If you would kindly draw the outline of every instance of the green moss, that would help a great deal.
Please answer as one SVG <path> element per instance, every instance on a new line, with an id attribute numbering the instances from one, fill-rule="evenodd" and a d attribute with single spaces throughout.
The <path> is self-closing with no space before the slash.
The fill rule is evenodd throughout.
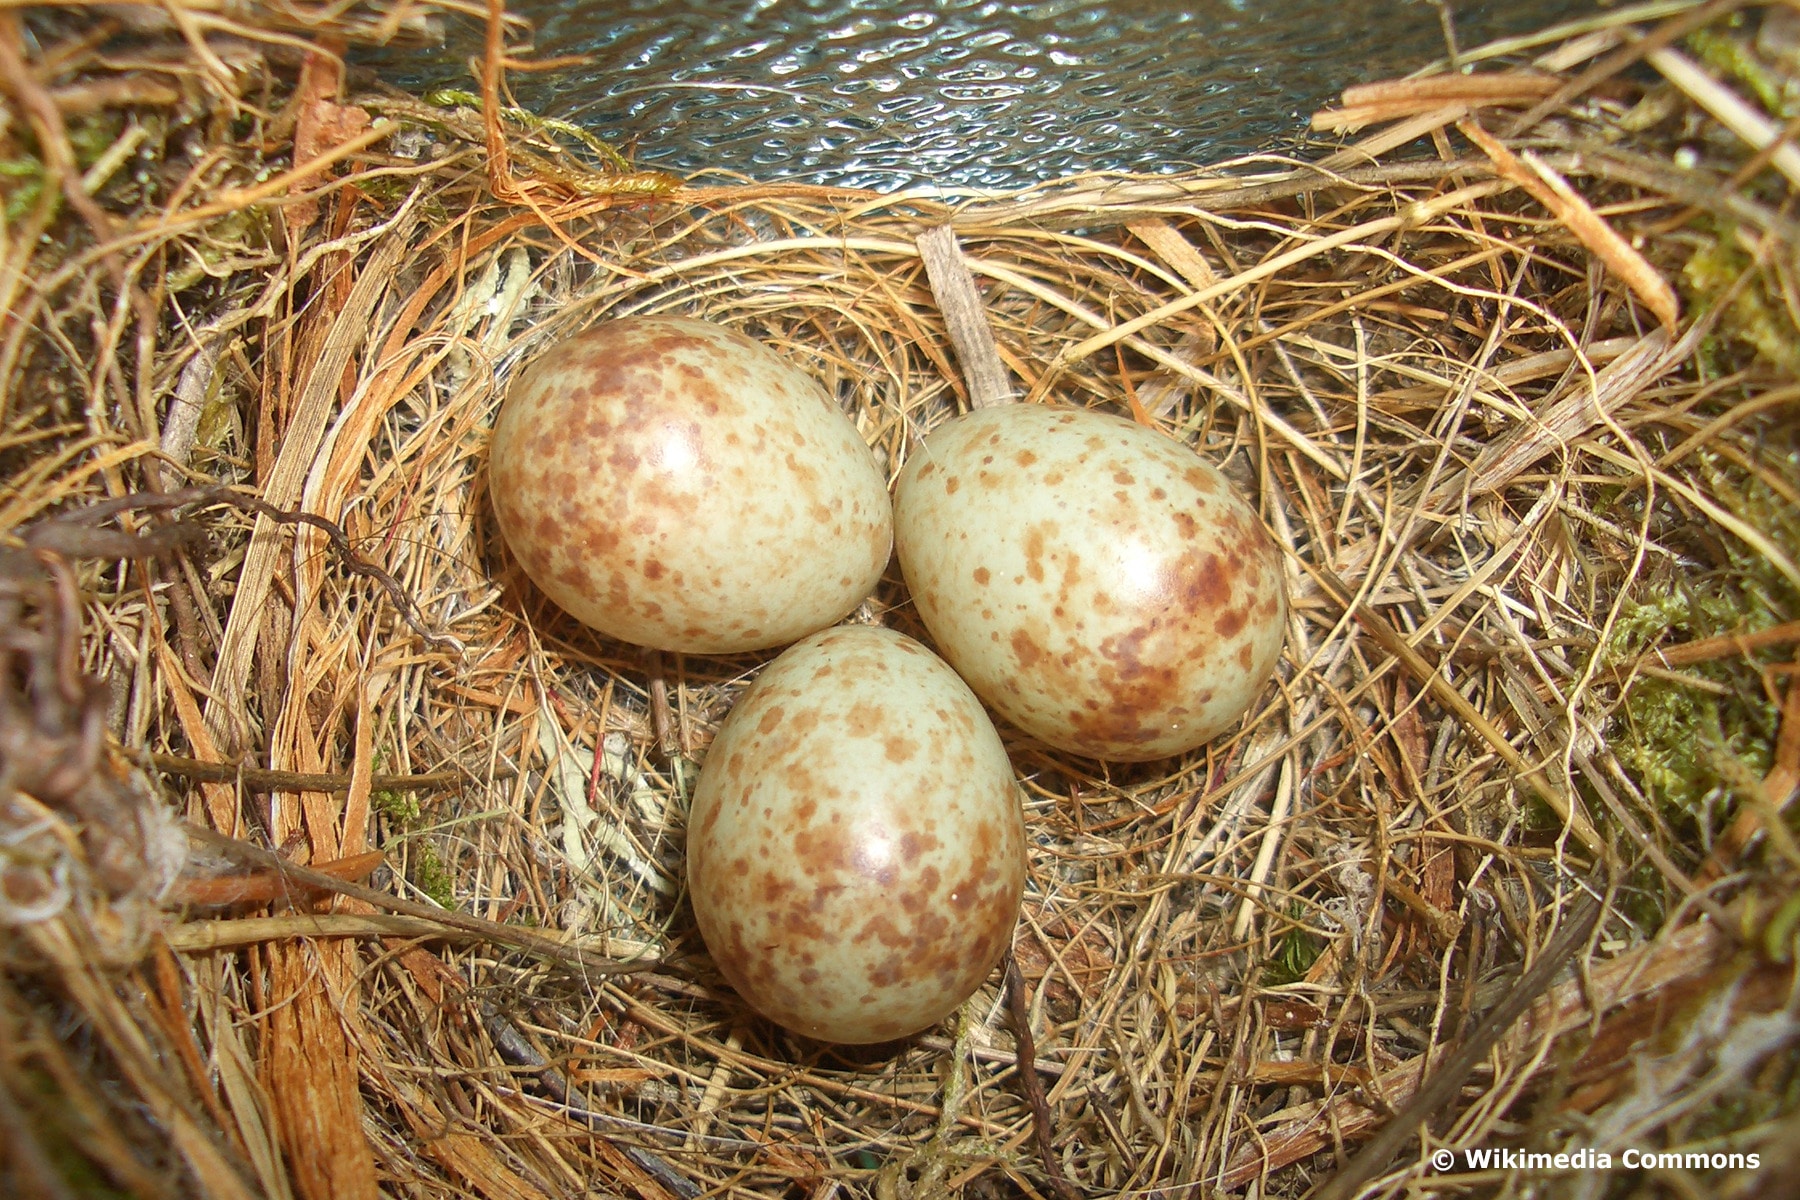
<path id="1" fill-rule="evenodd" d="M 1670 884 L 1655 864 L 1645 858 L 1628 872 L 1616 894 L 1615 905 L 1638 929 L 1655 929 L 1661 926 L 1671 904 L 1676 898 L 1669 895 Z M 1592 798 L 1588 798 L 1591 812 L 1604 812 Z"/>
<path id="2" fill-rule="evenodd" d="M 1800 947 L 1800 892 L 1796 892 L 1775 908 L 1762 928 L 1758 941 L 1763 952 L 1771 961 L 1782 963 L 1793 962 Z"/>
<path id="3" fill-rule="evenodd" d="M 1627 734 L 1618 748 L 1619 757 L 1667 819 L 1683 827 L 1699 820 L 1710 808 L 1721 814 L 1730 796 L 1731 762 L 1759 775 L 1766 773 L 1772 757 L 1774 708 L 1764 703 L 1748 703 L 1744 697 L 1721 698 L 1667 681 L 1649 680 L 1635 686 L 1627 702 Z M 1722 821 L 1716 814 L 1711 821 L 1716 830 Z"/>
<path id="4" fill-rule="evenodd" d="M 388 790 L 374 790 L 371 795 L 371 806 L 377 813 L 395 823 L 404 831 L 409 831 L 419 820 L 422 813 L 414 793 Z"/>
<path id="5" fill-rule="evenodd" d="M 1519 786 L 1515 788 L 1516 801 L 1521 805 L 1524 828 L 1535 831 L 1560 831 L 1566 823 L 1560 814 L 1546 802 L 1534 788 Z M 1593 807 L 1593 799 L 1589 798 L 1590 811 L 1600 811 Z"/>
<path id="6" fill-rule="evenodd" d="M 1671 824 L 1689 830 L 1710 808 L 1714 829 L 1742 778 L 1764 776 L 1772 764 L 1780 713 L 1764 687 L 1761 669 L 1791 651 L 1778 647 L 1749 654 L 1729 653 L 1705 662 L 1686 665 L 1670 675 L 1642 675 L 1633 682 L 1626 697 L 1622 724 L 1610 739 L 1616 754 Z M 1711 572 L 1670 572 L 1651 583 L 1624 609 L 1604 652 L 1610 665 L 1628 664 L 1649 650 L 1723 635 L 1755 633 L 1800 615 L 1800 595 L 1772 563 L 1729 535 L 1713 547 L 1724 559 Z M 1788 551 L 1800 545 L 1800 515 L 1769 485 L 1704 451 L 1694 455 L 1696 480 L 1714 499 Z"/>
<path id="7" fill-rule="evenodd" d="M 421 841 L 416 844 L 413 860 L 413 883 L 426 895 L 441 907 L 454 910 L 457 906 L 453 879 L 445 867 L 435 847 L 429 841 Z"/>
<path id="8" fill-rule="evenodd" d="M 1800 333 L 1766 273 L 1759 270 L 1733 294 L 1719 317 L 1716 333 L 1700 348 L 1700 360 L 1709 374 L 1728 374 L 1746 351 L 1791 375 L 1800 373 Z M 1703 238 L 1681 271 L 1681 284 L 1689 308 L 1700 314 L 1718 306 L 1752 266 L 1752 258 L 1739 242 L 1731 225 L 1700 225 Z"/>
<path id="9" fill-rule="evenodd" d="M 123 114 L 115 110 L 105 110 L 82 120 L 75 121 L 67 127 L 67 138 L 79 168 L 85 171 L 97 161 L 114 145 L 123 129 Z"/>
<path id="10" fill-rule="evenodd" d="M 0 161 L 0 192 L 7 222 L 11 225 L 22 220 L 34 210 L 42 196 L 45 179 L 43 163 L 34 155 L 24 154 L 16 158 Z"/>
<path id="11" fill-rule="evenodd" d="M 453 877 L 446 868 L 436 847 L 428 837 L 413 839 L 410 846 L 411 883 L 441 907 L 452 910 L 457 907 Z M 390 822 L 402 836 L 415 832 L 423 816 L 415 793 L 378 789 L 371 794 L 371 807 Z"/>
<path id="12" fill-rule="evenodd" d="M 1688 37 L 1688 47 L 1705 64 L 1751 91 L 1767 111 L 1789 120 L 1800 112 L 1800 89 L 1780 71 L 1763 62 L 1752 50 L 1747 40 L 1708 27 Z"/>
<path id="13" fill-rule="evenodd" d="M 423 98 L 427 103 L 440 108 L 455 108 L 462 107 L 480 110 L 482 102 L 480 96 L 466 89 L 448 88 L 441 88 L 426 93 Z"/>
<path id="14" fill-rule="evenodd" d="M 42 197 L 46 176 L 41 155 L 34 150 L 21 147 L 16 157 L 0 161 L 0 204 L 9 223 L 20 221 L 33 211 Z M 116 142 L 123 128 L 123 115 L 115 111 L 105 111 L 72 121 L 66 129 L 67 140 L 74 155 L 76 168 L 84 172 L 98 161 Z"/>

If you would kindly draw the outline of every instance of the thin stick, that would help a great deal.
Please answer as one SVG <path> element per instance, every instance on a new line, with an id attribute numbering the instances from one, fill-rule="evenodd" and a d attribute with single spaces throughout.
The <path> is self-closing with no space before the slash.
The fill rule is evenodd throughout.
<path id="1" fill-rule="evenodd" d="M 1054 1149 L 1050 1113 L 1043 1084 L 1035 1065 L 1035 1042 L 1031 1031 L 1027 987 L 1014 955 L 1008 951 L 1005 968 L 1006 1002 L 1016 1044 L 1017 1076 L 1032 1111 L 1035 1140 L 1040 1160 L 1055 1192 L 1065 1200 L 1077 1200 L 1079 1194 L 1064 1174 Z"/>
<path id="2" fill-rule="evenodd" d="M 458 649 L 454 640 L 427 629 L 417 604 L 391 574 L 358 555 L 342 527 L 327 518 L 306 511 L 282 509 L 255 495 L 224 485 L 193 487 L 170 492 L 142 492 L 116 497 L 38 521 L 21 533 L 26 545 L 72 557 L 149 557 L 167 553 L 185 543 L 204 538 L 204 533 L 180 524 L 137 534 L 95 529 L 98 522 L 123 512 L 164 512 L 192 505 L 223 505 L 258 514 L 277 524 L 303 524 L 323 532 L 348 572 L 372 580 L 388 594 L 405 623 L 427 643 L 441 649 Z"/>
<path id="3" fill-rule="evenodd" d="M 202 876 L 186 876 L 179 880 L 167 899 L 170 904 L 201 906 L 220 906 L 250 903 L 266 903 L 279 900 L 292 902 L 293 892 L 283 875 L 272 872 L 256 872 L 248 874 Z M 314 864 L 316 869 L 335 878 L 361 882 L 386 861 L 382 851 L 370 851 L 341 859 Z"/>
<path id="4" fill-rule="evenodd" d="M 659 751 L 666 762 L 675 763 L 683 751 L 669 699 L 664 656 L 659 650 L 651 649 L 646 651 L 646 667 L 649 683 L 649 698 L 653 729 Z"/>
<path id="5" fill-rule="evenodd" d="M 1425 1082 L 1401 1111 L 1340 1171 L 1306 1200 L 1350 1200 L 1360 1186 L 1380 1172 L 1417 1128 L 1449 1105 L 1467 1076 L 1524 1013 L 1588 939 L 1600 916 L 1602 906 L 1589 896 L 1567 927 L 1544 951 L 1501 1001 L 1475 1025 L 1464 1045 Z"/>
<path id="6" fill-rule="evenodd" d="M 259 868 L 280 872 L 294 881 L 322 891 L 343 895 L 393 912 L 430 921 L 479 936 L 485 940 L 566 962 L 596 976 L 644 971 L 658 965 L 658 960 L 648 958 L 627 963 L 609 959 L 527 928 L 502 924 L 409 900 L 340 879 L 287 860 L 267 850 L 190 823 L 184 827 L 192 839 L 221 854 Z"/>
<path id="7" fill-rule="evenodd" d="M 942 314 L 966 380 L 970 409 L 975 409 L 1012 403 L 1017 397 L 997 347 L 979 291 L 950 225 L 938 225 L 918 235 L 917 244 L 935 300 Z"/>
<path id="8" fill-rule="evenodd" d="M 1647 651 L 1632 662 L 1615 669 L 1615 675 L 1622 677 L 1635 670 L 1654 665 L 1670 668 L 1686 666 L 1727 657 L 1746 656 L 1752 651 L 1800 641 L 1800 621 L 1790 621 L 1758 631 L 1720 635 Z"/>
<path id="9" fill-rule="evenodd" d="M 165 937 L 173 951 L 198 954 L 297 937 L 326 938 L 430 938 L 455 941 L 487 941 L 468 930 L 456 929 L 436 920 L 392 914 L 294 913 L 277 916 L 197 921 L 180 924 L 166 931 Z"/>
<path id="10" fill-rule="evenodd" d="M 241 764 L 206 762 L 188 757 L 120 748 L 120 752 L 146 768 L 202 782 L 242 783 L 250 791 L 333 793 L 347 791 L 352 784 L 349 773 L 316 773 L 276 770 Z M 474 778 L 467 770 L 448 769 L 423 774 L 376 774 L 371 777 L 372 789 L 389 791 L 427 791 L 452 790 Z M 514 772 L 502 767 L 493 778 L 511 778 Z"/>

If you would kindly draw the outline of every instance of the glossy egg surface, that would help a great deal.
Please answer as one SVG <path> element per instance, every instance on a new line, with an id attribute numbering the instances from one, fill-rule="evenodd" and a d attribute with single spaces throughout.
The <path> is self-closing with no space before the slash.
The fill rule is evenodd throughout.
<path id="1" fill-rule="evenodd" d="M 527 575 L 555 603 L 587 625 L 615 638 L 665 650 L 723 654 L 782 645 L 840 620 L 872 590 L 891 553 L 891 508 L 882 474 L 855 427 L 815 380 L 761 344 L 724 327 L 685 318 L 653 316 L 613 320 L 555 346 L 526 368 L 510 388 L 493 431 L 489 487 L 500 531 Z"/>
<path id="2" fill-rule="evenodd" d="M 752 1008 L 793 1031 L 828 1042 L 871 1043 L 904 1037 L 940 1022 L 980 986 L 1009 944 L 1020 906 L 1025 869 L 1022 811 L 1007 755 L 981 704 L 950 668 L 918 642 L 882 627 L 841 626 L 813 635 L 778 656 L 739 700 L 707 754 L 690 812 L 687 853 L 691 899 L 701 933 L 719 970 Z"/>
<path id="3" fill-rule="evenodd" d="M 1151 760 L 1193 749 L 1237 721 L 1261 691 L 1280 657 L 1286 609 L 1278 552 L 1255 514 L 1220 473 L 1187 446 L 1122 418 L 1075 408 L 1010 404 L 976 411 L 944 423 L 912 452 L 896 487 L 896 548 L 912 596 L 941 653 L 988 704 L 1014 724 L 1052 746 L 1105 760 Z"/>

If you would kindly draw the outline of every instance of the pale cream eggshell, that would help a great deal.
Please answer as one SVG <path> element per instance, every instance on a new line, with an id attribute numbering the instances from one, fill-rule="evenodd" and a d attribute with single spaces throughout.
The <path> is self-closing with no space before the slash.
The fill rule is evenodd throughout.
<path id="1" fill-rule="evenodd" d="M 980 409 L 946 422 L 913 451 L 896 485 L 896 550 L 915 604 L 941 653 L 990 706 L 1012 723 L 1052 746 L 1100 759 L 1141 761 L 1173 755 L 1199 746 L 1239 720 L 1269 679 L 1281 653 L 1287 604 L 1277 549 L 1254 513 L 1219 472 L 1184 444 L 1119 417 L 1076 408 L 1023 404 Z"/>
<path id="2" fill-rule="evenodd" d="M 664 650 L 720 654 L 782 645 L 840 620 L 873 589 L 891 554 L 891 508 L 882 474 L 854 425 L 811 376 L 741 333 L 695 319 L 648 315 L 610 321 L 555 346 L 526 368 L 511 386 L 494 427 L 489 468 L 491 497 L 501 533 L 527 575 L 554 602 L 582 622 L 614 638 Z"/>
<path id="3" fill-rule="evenodd" d="M 690 811 L 687 850 L 690 893 L 699 929 L 720 971 L 750 1007 L 791 1030 L 826 1042 L 873 1043 L 902 1037 L 937 1024 L 980 986 L 1011 941 L 1026 874 L 1022 810 L 1008 757 L 981 704 L 951 669 L 919 643 L 891 630 L 843 625 L 812 636 L 777 657 L 739 700 L 707 753 Z"/>

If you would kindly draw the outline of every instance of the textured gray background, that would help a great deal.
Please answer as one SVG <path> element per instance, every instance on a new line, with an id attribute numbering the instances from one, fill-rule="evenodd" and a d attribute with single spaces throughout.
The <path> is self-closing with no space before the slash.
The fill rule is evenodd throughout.
<path id="1" fill-rule="evenodd" d="M 1404 73 L 1445 52 L 1437 10 L 1420 0 L 1283 0 L 1279 3 L 1227 0 L 1006 3 L 995 0 L 750 0 L 705 4 L 690 0 L 525 0 L 517 9 L 537 24 L 540 55 L 590 54 L 592 66 L 511 79 L 521 99 L 537 111 L 573 119 L 610 141 L 631 146 L 638 164 L 681 172 L 715 166 L 761 179 L 790 178 L 891 189 L 919 183 L 1013 187 L 1093 169 L 1171 171 L 1256 151 L 1295 152 L 1312 109 L 1331 102 L 1346 84 Z M 1464 47 L 1594 10 L 1592 4 L 1570 0 L 1452 4 L 1459 40 Z"/>

